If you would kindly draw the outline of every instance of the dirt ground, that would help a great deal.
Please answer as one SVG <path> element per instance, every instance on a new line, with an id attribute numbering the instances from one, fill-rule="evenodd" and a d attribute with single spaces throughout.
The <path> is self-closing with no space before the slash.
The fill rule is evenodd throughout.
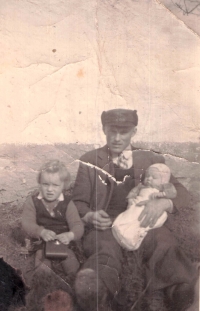
<path id="1" fill-rule="evenodd" d="M 27 300 L 30 304 L 22 311 L 42 311 L 41 305 L 42 297 L 50 291 L 58 288 L 71 291 L 71 281 L 64 277 L 55 266 L 55 271 L 57 274 L 52 274 L 52 284 L 43 279 L 37 280 L 35 287 L 38 293 L 37 297 L 33 292 L 31 282 L 33 274 L 33 255 L 27 255 L 21 254 L 21 248 L 24 244 L 25 234 L 22 232 L 20 224 L 23 205 L 26 196 L 37 187 L 36 179 L 37 171 L 42 163 L 47 159 L 54 158 L 58 158 L 65 162 L 71 173 L 73 183 L 75 179 L 78 163 L 74 162 L 80 155 L 94 147 L 91 145 L 85 146 L 69 144 L 71 145 L 53 145 L 39 146 L 33 145 L 29 146 L 1 145 L 0 148 L 0 217 L 1 221 L 0 232 L 0 256 L 11 265 L 16 268 L 21 270 L 26 283 L 31 287 Z M 179 242 L 181 247 L 193 261 L 198 262 L 200 261 L 199 245 L 200 241 L 200 167 L 200 149 L 198 144 L 154 144 L 153 146 L 138 143 L 136 146 L 146 149 L 150 148 L 165 154 L 166 161 L 173 173 L 183 184 L 191 194 L 191 203 L 189 207 L 170 217 L 170 227 Z M 142 276 L 141 268 L 138 263 L 138 253 L 124 252 L 124 275 L 122 280 L 123 286 L 127 293 L 126 299 L 127 303 L 127 310 L 144 311 L 138 306 L 132 308 L 143 289 Z M 80 245 L 73 247 L 82 263 L 84 259 Z M 132 273 L 133 269 L 137 270 L 137 279 L 132 279 Z M 18 308 L 11 308 L 10 311 Z"/>

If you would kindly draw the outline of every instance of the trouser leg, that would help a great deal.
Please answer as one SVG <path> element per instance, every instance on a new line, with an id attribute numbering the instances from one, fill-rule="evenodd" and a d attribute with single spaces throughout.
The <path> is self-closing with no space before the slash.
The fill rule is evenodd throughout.
<path id="1" fill-rule="evenodd" d="M 85 253 L 88 258 L 84 264 L 82 268 L 78 273 L 75 283 L 75 289 L 76 293 L 77 301 L 83 310 L 91 311 L 95 310 L 104 311 L 108 310 L 109 306 L 107 299 L 108 293 L 109 293 L 113 296 L 117 295 L 120 287 L 120 283 L 119 276 L 121 269 L 121 265 L 122 255 L 120 247 L 115 240 L 112 234 L 111 230 L 101 231 L 96 231 L 94 230 L 87 235 L 84 241 L 83 245 Z"/>
<path id="2" fill-rule="evenodd" d="M 164 226 L 156 229 L 149 231 L 143 242 L 141 246 L 143 253 L 143 262 L 145 263 L 147 280 L 151 280 L 150 285 L 152 290 L 162 289 L 175 284 L 185 283 L 189 283 L 193 282 L 196 277 L 196 273 L 197 271 L 196 267 L 182 251 L 178 246 L 177 242 L 170 231 Z"/>
<path id="3" fill-rule="evenodd" d="M 49 259 L 45 258 L 44 254 L 44 250 L 42 249 L 40 249 L 36 251 L 35 256 L 35 266 L 36 268 L 40 266 L 42 264 L 43 264 L 50 268 L 51 270 L 52 264 L 51 266 L 51 261 Z"/>
<path id="4" fill-rule="evenodd" d="M 164 290 L 169 303 L 173 306 L 174 310 L 181 310 L 192 302 L 194 294 L 194 285 L 198 275 L 197 272 L 197 268 L 178 246 L 177 242 L 170 231 L 164 226 L 150 231 L 149 231 L 142 244 L 141 247 L 143 254 L 143 263 L 145 264 L 146 276 L 148 287 L 148 292 L 154 292 L 158 290 Z"/>
<path id="5" fill-rule="evenodd" d="M 75 274 L 78 270 L 80 265 L 73 251 L 69 249 L 67 251 L 67 255 L 68 255 L 66 259 L 61 262 L 62 267 L 65 273 L 65 274 L 69 275 L 70 274 Z"/>
<path id="6" fill-rule="evenodd" d="M 121 271 L 122 252 L 120 247 L 114 238 L 110 229 L 109 230 L 101 231 L 96 230 L 89 233 L 86 237 L 83 245 L 85 253 L 88 258 L 84 264 L 82 269 L 89 268 L 95 270 L 109 291 L 112 295 L 116 295 L 119 291 L 120 285 L 119 275 Z"/>

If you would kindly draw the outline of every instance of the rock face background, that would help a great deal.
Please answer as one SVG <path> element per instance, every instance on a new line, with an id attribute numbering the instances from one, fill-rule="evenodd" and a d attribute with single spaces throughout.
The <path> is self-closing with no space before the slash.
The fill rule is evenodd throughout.
<path id="1" fill-rule="evenodd" d="M 50 159 L 59 159 L 65 163 L 71 174 L 72 186 L 75 179 L 79 163 L 78 160 L 82 154 L 95 148 L 95 145 L 58 144 L 52 145 L 7 145 L 0 145 L 0 204 L 17 202 L 21 204 L 28 193 L 32 192 L 37 186 L 36 178 L 41 165 L 46 161 Z M 157 152 L 161 152 L 164 154 L 166 161 L 175 177 L 194 195 L 194 199 L 196 202 L 200 201 L 200 163 L 200 150 L 195 143 L 186 144 L 158 143 L 151 144 L 151 148 L 148 143 L 140 142 L 135 144 L 135 146 L 143 149 L 152 149 Z M 172 153 L 166 153 L 166 150 L 170 150 Z"/>
<path id="2" fill-rule="evenodd" d="M 30 145 L 24 146 L 23 145 L 0 145 L 0 213 L 7 213 L 8 225 L 14 227 L 20 222 L 22 206 L 24 201 L 28 194 L 34 190 L 37 186 L 36 178 L 38 170 L 43 162 L 49 159 L 57 158 L 64 162 L 71 173 L 72 185 L 75 179 L 78 167 L 78 159 L 84 153 L 94 148 L 94 145 L 59 144 L 55 145 Z M 193 258 L 200 260 L 199 248 L 200 238 L 200 163 L 200 149 L 196 143 L 185 144 L 187 143 L 177 144 L 156 143 L 151 145 L 155 151 L 164 153 L 166 161 L 175 177 L 184 185 L 191 195 L 191 202 L 187 209 L 182 209 L 175 215 L 169 216 L 171 230 L 175 233 L 181 244 L 190 256 L 192 253 Z M 135 143 L 138 148 L 149 149 L 149 143 Z M 171 154 L 165 152 L 170 149 Z M 9 211 L 5 210 L 9 205 Z M 12 212 L 12 205 L 14 210 Z"/>

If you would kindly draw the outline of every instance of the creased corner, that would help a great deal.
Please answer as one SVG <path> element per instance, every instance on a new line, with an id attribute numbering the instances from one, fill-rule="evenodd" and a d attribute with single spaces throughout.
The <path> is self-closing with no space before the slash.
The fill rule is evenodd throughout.
<path id="1" fill-rule="evenodd" d="M 183 23 L 191 32 L 199 38 L 200 36 L 200 1 L 186 0 L 155 0 L 158 4 L 163 6 L 169 13 L 174 15 L 178 21 Z"/>

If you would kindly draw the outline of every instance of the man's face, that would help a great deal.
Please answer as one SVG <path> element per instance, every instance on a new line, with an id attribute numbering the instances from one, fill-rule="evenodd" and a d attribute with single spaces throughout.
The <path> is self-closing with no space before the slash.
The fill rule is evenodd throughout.
<path id="1" fill-rule="evenodd" d="M 44 199 L 45 199 L 48 201 L 53 201 L 57 199 L 58 199 L 64 188 L 64 182 L 60 180 L 60 178 L 59 173 L 53 173 L 43 172 L 41 176 L 40 185 L 40 190 Z"/>
<path id="2" fill-rule="evenodd" d="M 135 126 L 131 127 L 122 127 L 107 125 L 106 124 L 103 128 L 104 133 L 106 136 L 107 144 L 113 156 L 120 154 L 123 150 L 125 150 L 128 145 L 130 144 L 131 140 L 131 138 L 135 135 L 136 131 L 136 127 Z"/>
<path id="3" fill-rule="evenodd" d="M 161 172 L 159 172 L 157 168 L 150 168 L 146 171 L 145 175 L 144 184 L 145 186 L 154 188 L 159 189 L 162 183 L 162 176 Z"/>

